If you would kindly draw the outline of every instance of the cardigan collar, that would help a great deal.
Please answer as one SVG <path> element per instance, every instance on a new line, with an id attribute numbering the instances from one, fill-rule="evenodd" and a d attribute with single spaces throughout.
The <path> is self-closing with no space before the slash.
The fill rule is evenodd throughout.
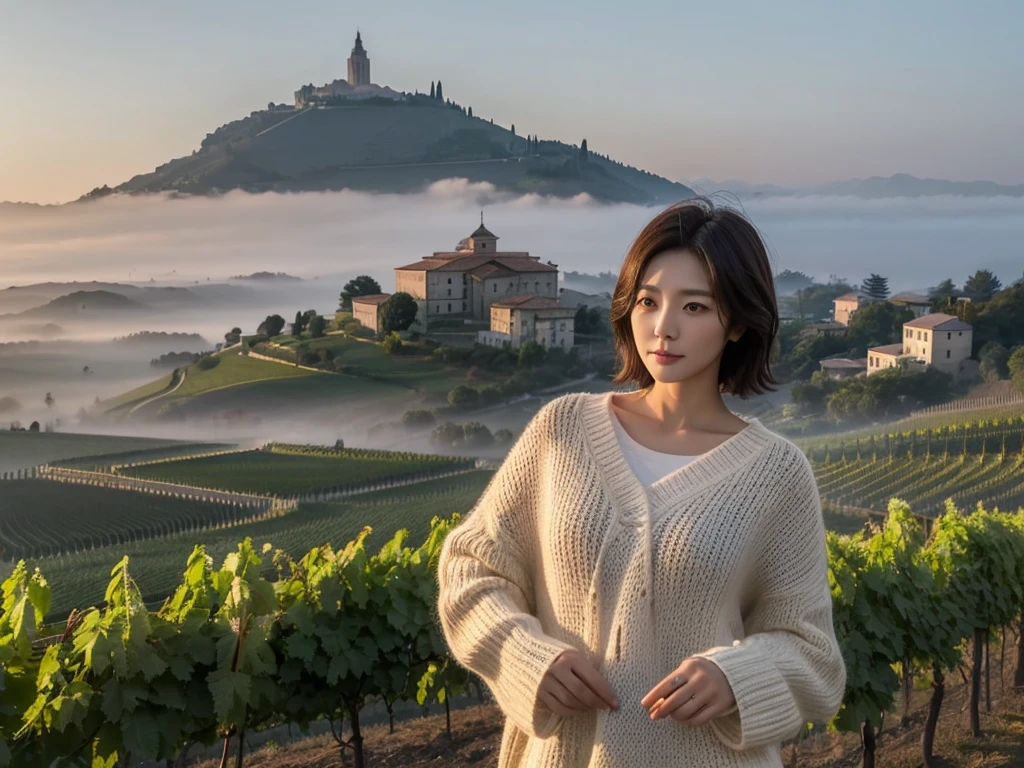
<path id="1" fill-rule="evenodd" d="M 605 393 L 583 393 L 582 419 L 585 437 L 600 468 L 602 479 L 626 521 L 637 514 L 645 514 L 649 506 L 662 507 L 669 506 L 698 491 L 717 480 L 741 468 L 772 442 L 774 434 L 755 417 L 744 417 L 734 414 L 748 423 L 746 427 L 711 450 L 697 456 L 692 461 L 645 487 L 630 467 L 623 453 L 613 422 L 612 400 L 613 390 Z"/>

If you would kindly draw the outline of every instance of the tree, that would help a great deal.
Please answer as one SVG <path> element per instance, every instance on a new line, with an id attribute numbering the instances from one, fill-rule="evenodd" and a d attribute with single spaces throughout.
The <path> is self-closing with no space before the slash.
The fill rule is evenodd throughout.
<path id="1" fill-rule="evenodd" d="M 1010 354 L 1006 347 L 995 341 L 989 341 L 983 345 L 978 354 L 979 361 L 979 373 L 986 382 L 993 382 L 1009 377 L 1008 361 Z"/>
<path id="2" fill-rule="evenodd" d="M 580 148 L 580 161 L 585 163 L 588 159 L 588 151 L 587 140 L 584 138 L 582 141 Z"/>
<path id="3" fill-rule="evenodd" d="M 280 335 L 286 323 L 283 317 L 277 314 L 267 316 L 257 329 L 257 334 L 272 337 Z"/>
<path id="4" fill-rule="evenodd" d="M 513 123 L 511 126 L 511 133 L 514 135 L 516 135 L 515 126 Z"/>
<path id="5" fill-rule="evenodd" d="M 430 98 L 432 99 L 436 98 L 434 81 L 432 81 L 431 84 L 430 94 Z"/>
<path id="6" fill-rule="evenodd" d="M 296 311 L 295 319 L 292 325 L 292 335 L 295 337 L 301 336 L 304 329 L 306 320 L 305 315 L 300 311 Z"/>
<path id="7" fill-rule="evenodd" d="M 400 291 L 392 295 L 381 307 L 381 317 L 379 330 L 384 336 L 394 331 L 404 331 L 414 322 L 418 310 L 418 306 L 415 300 L 409 293 Z"/>
<path id="8" fill-rule="evenodd" d="M 367 275 L 360 275 L 346 283 L 340 295 L 339 311 L 351 311 L 352 307 L 351 302 L 352 298 L 362 296 L 379 294 L 382 293 L 379 283 L 374 279 Z"/>
<path id="9" fill-rule="evenodd" d="M 233 327 L 229 332 L 225 334 L 225 340 L 226 344 L 231 345 L 236 344 L 240 341 L 241 331 L 240 327 Z"/>
<path id="10" fill-rule="evenodd" d="M 889 291 L 886 278 L 876 274 L 872 273 L 869 278 L 864 279 L 861 288 L 862 292 L 871 297 L 880 300 L 888 297 Z"/>
<path id="11" fill-rule="evenodd" d="M 964 285 L 964 294 L 974 302 L 985 302 L 990 300 L 996 292 L 1000 290 L 1001 284 L 997 277 L 989 270 L 981 269 L 968 278 Z"/>
<path id="12" fill-rule="evenodd" d="M 902 340 L 902 325 L 914 318 L 913 311 L 906 307 L 883 301 L 870 303 L 858 309 L 850 318 L 847 334 L 857 345 L 872 346 L 896 343 Z"/>
<path id="13" fill-rule="evenodd" d="M 326 321 L 323 315 L 315 314 L 309 319 L 308 326 L 312 338 L 319 338 L 325 335 Z"/>
<path id="14" fill-rule="evenodd" d="M 444 101 L 443 93 L 442 88 L 442 84 L 439 79 L 437 82 L 436 94 L 436 98 L 440 101 Z"/>
<path id="15" fill-rule="evenodd" d="M 1020 345 L 1013 348 L 1010 352 L 1007 366 L 1014 389 L 1024 392 L 1024 345 Z"/>
<path id="16" fill-rule="evenodd" d="M 959 292 L 951 279 L 947 278 L 933 288 L 929 289 L 928 298 L 931 303 L 931 312 L 941 312 L 945 310 L 949 304 L 950 299 L 955 299 Z"/>
<path id="17" fill-rule="evenodd" d="M 473 111 L 471 105 L 468 109 L 468 115 L 469 117 L 473 117 Z"/>
<path id="18" fill-rule="evenodd" d="M 44 403 L 50 408 L 54 405 L 55 401 L 51 393 L 47 392 L 44 399 Z"/>

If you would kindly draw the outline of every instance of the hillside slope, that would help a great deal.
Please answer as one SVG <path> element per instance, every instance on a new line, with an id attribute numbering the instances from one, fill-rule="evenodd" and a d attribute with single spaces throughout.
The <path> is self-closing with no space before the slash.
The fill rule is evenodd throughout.
<path id="1" fill-rule="evenodd" d="M 170 191 L 204 195 L 238 188 L 254 192 L 351 189 L 398 193 L 415 192 L 440 179 L 458 177 L 490 182 L 500 189 L 515 192 L 571 196 L 585 192 L 602 201 L 660 203 L 694 195 L 690 188 L 591 152 L 583 163 L 575 146 L 553 141 L 541 141 L 536 152 L 527 153 L 527 139 L 489 121 L 443 106 L 404 104 L 380 104 L 255 113 L 251 117 L 230 123 L 207 137 L 200 150 L 162 165 L 152 173 L 139 175 L 111 190 L 96 190 L 87 197 L 113 191 L 130 193 Z"/>

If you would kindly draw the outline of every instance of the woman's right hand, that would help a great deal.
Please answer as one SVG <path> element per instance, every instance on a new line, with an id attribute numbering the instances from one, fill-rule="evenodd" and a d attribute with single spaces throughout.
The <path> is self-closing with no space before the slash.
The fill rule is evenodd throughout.
<path id="1" fill-rule="evenodd" d="M 539 699 L 547 708 L 559 715 L 566 715 L 598 709 L 619 709 L 619 703 L 610 687 L 597 671 L 577 649 L 567 649 L 560 654 L 547 670 L 539 687 Z"/>

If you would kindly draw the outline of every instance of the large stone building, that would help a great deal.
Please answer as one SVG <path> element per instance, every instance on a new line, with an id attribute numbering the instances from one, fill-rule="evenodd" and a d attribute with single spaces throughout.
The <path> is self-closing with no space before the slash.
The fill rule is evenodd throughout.
<path id="1" fill-rule="evenodd" d="M 426 334 L 438 319 L 460 319 L 470 323 L 489 323 L 489 330 L 478 330 L 477 342 L 489 345 L 517 347 L 530 339 L 545 346 L 569 349 L 573 346 L 575 307 L 561 305 L 558 300 L 558 266 L 550 261 L 544 263 L 527 252 L 502 251 L 498 249 L 498 237 L 485 227 L 481 214 L 481 224 L 471 235 L 461 240 L 453 251 L 436 252 L 416 262 L 395 268 L 396 292 L 406 292 L 417 302 L 417 315 L 409 330 Z M 353 298 L 353 314 L 366 326 L 376 331 L 379 327 L 379 308 L 392 294 L 378 294 Z"/>
<path id="2" fill-rule="evenodd" d="M 972 351 L 973 327 L 955 316 L 942 313 L 931 313 L 903 324 L 903 339 L 902 343 L 869 348 L 867 375 L 898 365 L 903 365 L 912 369 L 922 369 L 929 364 L 958 378 L 971 374 L 976 368 L 969 359 Z"/>
<path id="3" fill-rule="evenodd" d="M 527 252 L 499 251 L 498 238 L 484 226 L 481 217 L 481 225 L 468 237 L 461 240 L 453 251 L 437 252 L 416 262 L 396 268 L 396 291 L 407 292 L 416 299 L 420 307 L 414 330 L 426 331 L 434 318 L 457 317 L 485 321 L 491 319 L 490 304 L 525 293 L 558 300 L 558 267 L 551 262 L 544 263 Z"/>

